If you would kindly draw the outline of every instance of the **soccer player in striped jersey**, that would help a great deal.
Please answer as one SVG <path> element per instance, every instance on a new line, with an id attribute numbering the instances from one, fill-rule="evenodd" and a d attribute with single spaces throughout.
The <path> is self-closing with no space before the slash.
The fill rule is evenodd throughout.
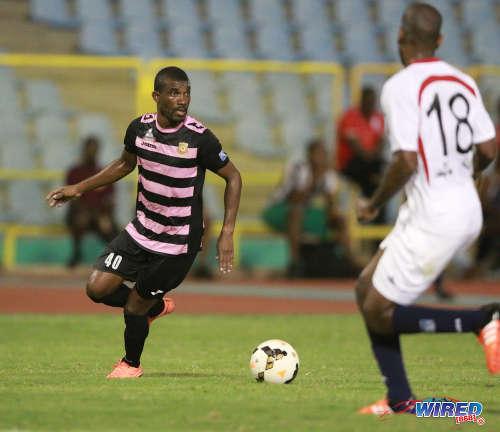
<path id="1" fill-rule="evenodd" d="M 187 74 L 177 67 L 166 67 L 158 72 L 155 78 L 152 96 L 157 106 L 157 112 L 142 115 L 131 122 L 126 132 L 121 156 L 95 175 L 75 184 L 57 188 L 46 195 L 50 206 L 59 206 L 89 191 L 117 181 L 130 173 L 138 166 L 138 187 L 135 217 L 117 237 L 107 246 L 97 262 L 87 284 L 87 295 L 95 302 L 124 309 L 125 331 L 125 354 L 107 378 L 139 378 L 143 373 L 140 359 L 151 322 L 155 319 L 172 312 L 175 306 L 171 299 L 163 298 L 166 293 L 175 288 L 184 280 L 200 248 L 203 231 L 202 210 L 202 191 L 207 168 L 226 180 L 224 200 L 225 209 L 223 225 L 217 243 L 217 256 L 222 274 L 230 272 L 233 264 L 233 235 L 242 186 L 240 173 L 229 159 L 215 135 L 200 122 L 187 114 L 190 101 L 190 84 Z M 136 284 L 130 289 L 123 281 L 132 281 Z"/>
<path id="2" fill-rule="evenodd" d="M 362 409 L 361 413 L 404 411 L 412 406 L 407 401 L 414 399 L 407 379 L 400 348 L 400 335 L 414 333 L 476 333 L 485 350 L 488 369 L 493 374 L 500 372 L 500 304 L 491 304 L 475 310 L 421 308 L 412 304 L 433 282 L 458 250 L 468 247 L 478 236 L 482 225 L 481 206 L 473 180 L 496 156 L 495 128 L 484 106 L 477 85 L 471 77 L 433 55 L 441 42 L 441 14 L 432 6 L 422 2 L 409 5 L 403 16 L 398 42 L 401 58 L 405 68 L 386 81 L 382 91 L 381 103 L 386 119 L 393 158 L 381 183 L 370 199 L 360 199 L 357 206 L 358 218 L 363 221 L 373 219 L 381 207 L 403 186 L 408 200 L 401 206 L 395 227 L 381 244 L 379 250 L 361 274 L 356 287 L 358 305 L 365 321 L 374 354 L 388 390 L 386 398 Z"/>

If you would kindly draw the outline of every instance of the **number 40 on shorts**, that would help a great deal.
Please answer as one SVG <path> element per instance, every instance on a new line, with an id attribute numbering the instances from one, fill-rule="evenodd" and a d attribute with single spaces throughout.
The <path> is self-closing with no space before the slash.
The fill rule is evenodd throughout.
<path id="1" fill-rule="evenodd" d="M 120 255 L 116 255 L 113 253 L 109 253 L 104 262 L 105 263 L 106 267 L 110 267 L 115 270 L 118 269 L 119 266 L 122 260 L 122 256 Z"/>

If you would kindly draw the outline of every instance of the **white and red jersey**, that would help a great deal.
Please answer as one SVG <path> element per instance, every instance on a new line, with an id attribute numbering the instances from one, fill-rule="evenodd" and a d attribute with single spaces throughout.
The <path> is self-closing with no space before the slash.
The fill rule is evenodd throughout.
<path id="1" fill-rule="evenodd" d="M 476 211 L 481 218 L 481 207 L 472 177 L 473 171 L 473 149 L 475 144 L 487 141 L 495 137 L 495 127 L 485 108 L 476 83 L 471 77 L 445 62 L 434 58 L 414 62 L 390 78 L 384 85 L 381 96 L 381 103 L 385 116 L 392 153 L 399 150 L 418 152 L 418 170 L 405 186 L 407 201 L 400 210 L 399 218 L 411 221 L 426 230 L 435 232 L 448 231 L 463 231 L 466 218 L 460 216 Z"/>

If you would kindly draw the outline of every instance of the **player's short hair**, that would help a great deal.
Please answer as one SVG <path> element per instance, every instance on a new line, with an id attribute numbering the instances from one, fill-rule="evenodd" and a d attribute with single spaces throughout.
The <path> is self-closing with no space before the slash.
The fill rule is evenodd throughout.
<path id="1" fill-rule="evenodd" d="M 154 90 L 160 93 L 167 78 L 174 81 L 187 82 L 189 81 L 188 76 L 185 71 L 177 67 L 173 66 L 169 66 L 162 69 L 156 74 L 154 82 Z"/>
<path id="2" fill-rule="evenodd" d="M 432 5 L 425 3 L 413 3 L 408 6 L 402 18 L 402 27 L 406 35 L 415 45 L 436 46 L 441 32 L 442 16 L 438 10 Z"/>

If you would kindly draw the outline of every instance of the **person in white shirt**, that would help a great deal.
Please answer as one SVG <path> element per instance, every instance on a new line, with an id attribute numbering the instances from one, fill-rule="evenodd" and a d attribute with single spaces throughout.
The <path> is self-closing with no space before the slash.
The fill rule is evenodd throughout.
<path id="1" fill-rule="evenodd" d="M 399 340 L 401 334 L 428 332 L 470 332 L 478 334 L 485 350 L 488 369 L 495 374 L 500 371 L 500 304 L 491 304 L 477 310 L 456 310 L 410 306 L 435 280 L 457 251 L 470 245 L 477 238 L 482 226 L 482 210 L 473 179 L 496 158 L 495 128 L 484 107 L 478 87 L 472 78 L 445 62 L 435 57 L 434 53 L 441 43 L 441 15 L 433 6 L 423 3 L 412 3 L 403 15 L 398 41 L 401 60 L 405 68 L 390 78 L 384 85 L 381 96 L 381 103 L 386 119 L 392 153 L 392 159 L 380 185 L 371 198 L 358 200 L 357 213 L 359 221 L 368 221 L 375 217 L 381 207 L 404 186 L 407 199 L 400 209 L 394 229 L 384 240 L 376 254 L 360 275 L 356 287 L 357 302 L 370 336 L 372 348 L 388 389 L 387 398 L 361 409 L 360 414 L 397 411 L 412 411 L 414 397 L 407 379 L 402 359 Z"/>

